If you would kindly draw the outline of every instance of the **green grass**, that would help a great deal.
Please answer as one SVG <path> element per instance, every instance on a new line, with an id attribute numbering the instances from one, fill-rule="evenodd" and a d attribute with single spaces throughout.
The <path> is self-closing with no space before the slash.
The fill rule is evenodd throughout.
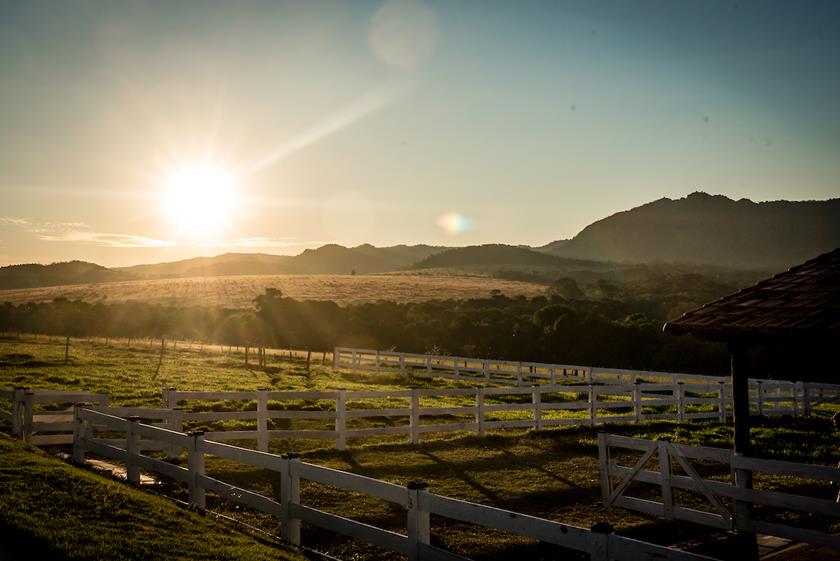
<path id="1" fill-rule="evenodd" d="M 667 545 L 695 541 L 711 543 L 720 532 L 688 523 L 670 522 L 620 509 L 605 509 L 601 503 L 596 441 L 598 430 L 651 439 L 666 437 L 677 443 L 731 447 L 731 428 L 711 423 L 659 422 L 640 426 L 572 427 L 535 432 L 519 430 L 492 433 L 484 440 L 464 434 L 424 435 L 421 445 L 405 445 L 405 437 L 384 437 L 352 441 L 347 452 L 337 452 L 332 441 L 272 440 L 271 452 L 301 451 L 303 460 L 402 484 L 418 478 L 429 482 L 431 492 L 587 527 L 598 521 L 609 520 L 621 534 Z M 132 349 L 74 340 L 69 365 L 63 365 L 63 345 L 41 338 L 37 341 L 0 341 L 0 386 L 28 385 L 34 388 L 75 389 L 82 387 L 111 393 L 113 404 L 158 406 L 163 385 L 185 390 L 238 390 L 268 387 L 278 390 L 371 389 L 404 389 L 408 384 L 424 387 L 463 387 L 469 384 L 407 376 L 339 371 L 317 362 L 307 374 L 302 360 L 271 360 L 267 369 L 244 366 L 243 356 L 184 350 L 168 352 L 156 377 L 158 349 L 135 344 Z M 757 455 L 779 459 L 837 465 L 840 436 L 827 420 L 765 419 L 752 430 Z M 549 559 L 565 554 L 554 547 L 433 517 L 433 542 L 477 559 Z M 405 532 L 405 511 L 374 499 L 320 485 L 303 484 L 302 495 L 305 504 L 399 532 Z M 207 464 L 208 474 L 232 484 L 270 496 L 277 496 L 279 479 L 275 473 L 209 457 Z M 304 526 L 303 543 L 338 556 L 362 560 L 395 559 L 399 556 L 317 529 Z M 756 481 L 758 487 L 833 499 L 835 491 L 827 482 L 810 482 L 795 478 L 759 476 Z M 260 513 L 236 507 L 208 493 L 208 507 L 274 532 L 278 522 Z M 787 515 L 788 521 L 813 528 L 840 529 L 829 521 L 804 513 Z M 253 408 L 253 402 L 189 404 L 194 408 Z M 703 476 L 724 478 L 729 472 L 712 465 L 697 464 Z M 351 407 L 399 406 L 401 402 L 375 399 L 354 403 Z M 467 404 L 459 398 L 424 399 L 423 405 Z M 683 503 L 707 509 L 701 496 L 679 496 Z M 632 492 L 655 498 L 656 489 L 634 485 Z M 185 498 L 185 490 L 173 484 L 166 492 Z M 212 428 L 244 426 L 248 423 L 213 423 Z M 528 395 L 505 397 L 509 402 L 528 401 Z M 326 402 L 299 403 L 313 409 L 327 406 Z M 555 400 L 575 399 L 575 392 L 555 396 Z M 374 419 L 364 422 L 387 424 L 387 419 Z M 253 448 L 254 441 L 235 443 Z"/>
<path id="2" fill-rule="evenodd" d="M 0 530 L 6 544 L 13 544 L 24 559 L 97 560 L 231 560 L 303 560 L 303 556 L 296 551 L 235 531 L 232 527 L 177 507 L 174 502 L 73 467 L 38 450 L 0 435 Z"/>

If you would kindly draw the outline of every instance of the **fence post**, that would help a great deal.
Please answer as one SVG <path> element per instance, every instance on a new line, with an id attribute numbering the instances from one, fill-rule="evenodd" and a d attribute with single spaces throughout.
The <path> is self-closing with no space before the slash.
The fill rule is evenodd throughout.
<path id="1" fill-rule="evenodd" d="M 681 382 L 677 382 L 676 390 L 677 396 L 677 407 L 678 419 L 680 423 L 685 421 L 686 406 L 685 399 L 685 391 L 684 382 L 679 381 Z"/>
<path id="2" fill-rule="evenodd" d="M 610 535 L 615 531 L 609 522 L 599 522 L 592 525 L 590 531 L 590 561 L 609 561 L 610 557 L 609 552 L 609 545 Z"/>
<path id="3" fill-rule="evenodd" d="M 594 386 L 590 384 L 588 387 L 589 421 L 589 426 L 594 426 L 596 422 L 597 413 L 596 402 L 597 395 L 595 391 Z"/>
<path id="4" fill-rule="evenodd" d="M 668 520 L 673 520 L 673 496 L 671 480 L 671 466 L 669 452 L 670 443 L 668 439 L 660 439 L 657 444 L 660 466 L 661 488 L 663 507 L 663 516 Z"/>
<path id="5" fill-rule="evenodd" d="M 72 460 L 75 465 L 83 465 L 85 462 L 85 452 L 86 454 L 85 442 L 87 438 L 86 424 L 82 421 L 81 416 L 82 403 L 76 403 L 74 406 L 73 420 L 74 418 L 73 443 Z"/>
<path id="6" fill-rule="evenodd" d="M 431 355 L 427 355 L 426 366 L 427 371 L 427 375 L 430 376 L 432 375 L 432 359 Z"/>
<path id="7" fill-rule="evenodd" d="M 459 360 L 457 357 L 453 359 L 453 370 L 455 377 L 460 376 L 459 364 Z"/>
<path id="8" fill-rule="evenodd" d="M 411 395 L 410 418 L 410 444 L 419 444 L 420 413 L 420 390 L 417 388 L 411 388 Z"/>
<path id="9" fill-rule="evenodd" d="M 174 408 L 170 410 L 169 417 L 167 421 L 169 429 L 178 432 L 183 432 L 183 410 L 179 408 Z M 172 444 L 167 451 L 167 459 L 175 459 L 179 457 L 181 449 L 177 444 Z"/>
<path id="10" fill-rule="evenodd" d="M 13 392 L 11 413 L 12 415 L 11 423 L 12 421 L 11 435 L 14 437 L 20 437 L 22 433 L 22 405 L 24 401 L 24 395 L 28 388 L 20 387 L 16 387 Z"/>
<path id="11" fill-rule="evenodd" d="M 23 407 L 22 435 L 25 442 L 30 443 L 32 439 L 34 410 L 34 399 L 35 393 L 27 388 L 24 393 Z"/>
<path id="12" fill-rule="evenodd" d="M 376 351 L 375 360 L 375 372 L 379 373 L 380 371 L 380 351 L 378 350 Z"/>
<path id="13" fill-rule="evenodd" d="M 641 424 L 642 420 L 642 398 L 641 383 L 638 379 L 633 381 L 633 403 L 635 419 L 635 424 Z"/>
<path id="14" fill-rule="evenodd" d="M 489 381 L 489 363 L 487 359 L 484 359 L 482 363 L 483 376 L 485 380 Z"/>
<path id="15" fill-rule="evenodd" d="M 299 455 L 295 453 L 286 453 L 281 458 L 281 538 L 286 542 L 297 546 L 301 545 L 300 524 L 300 519 L 293 518 L 290 506 L 300 504 L 300 484 L 298 468 L 296 467 L 299 462 Z"/>
<path id="16" fill-rule="evenodd" d="M 557 383 L 556 370 L 556 366 L 552 365 L 551 367 L 550 365 L 550 384 L 552 385 L 556 385 Z"/>
<path id="17" fill-rule="evenodd" d="M 522 374 L 522 363 L 520 360 L 517 364 L 517 369 L 516 373 L 517 379 L 517 386 L 521 386 L 523 381 Z"/>
<path id="18" fill-rule="evenodd" d="M 337 450 L 342 451 L 346 450 L 346 390 L 342 389 L 338 389 L 336 395 L 336 411 L 335 426 L 337 443 L 336 444 Z"/>
<path id="19" fill-rule="evenodd" d="M 532 401 L 533 407 L 534 429 L 537 431 L 541 431 L 543 427 L 542 418 L 541 396 L 540 385 L 534 384 L 532 387 Z"/>
<path id="20" fill-rule="evenodd" d="M 399 364 L 400 372 L 401 374 L 405 372 L 405 359 L 404 355 L 401 353 L 399 355 Z"/>
<path id="21" fill-rule="evenodd" d="M 334 370 L 339 368 L 339 363 L 340 347 L 334 347 L 333 354 L 333 366 Z"/>
<path id="22" fill-rule="evenodd" d="M 764 401 L 764 392 L 763 381 L 757 379 L 757 411 L 759 416 L 764 416 L 764 407 L 763 409 Z"/>
<path id="23" fill-rule="evenodd" d="M 602 500 L 605 507 L 610 507 L 609 499 L 612 489 L 609 471 L 610 458 L 609 455 L 608 434 L 604 433 L 598 433 L 598 442 L 601 483 Z"/>
<path id="24" fill-rule="evenodd" d="M 205 462 L 203 452 L 204 431 L 196 431 L 189 433 L 191 440 L 188 447 L 188 466 L 190 479 L 189 482 L 189 501 L 192 506 L 202 511 L 206 508 L 205 491 L 200 482 L 200 477 L 204 475 L 205 469 Z"/>
<path id="25" fill-rule="evenodd" d="M 477 426 L 477 437 L 485 437 L 485 429 L 484 425 L 485 421 L 484 402 L 484 388 L 479 386 L 476 390 L 476 415 L 475 415 Z"/>
<path id="26" fill-rule="evenodd" d="M 799 413 L 798 398 L 798 382 L 791 382 L 792 407 L 792 416 L 797 417 Z"/>
<path id="27" fill-rule="evenodd" d="M 268 388 L 259 388 L 257 391 L 257 425 L 258 449 L 263 452 L 267 452 L 269 443 L 268 432 Z"/>
<path id="28" fill-rule="evenodd" d="M 427 510 L 423 510 L 421 504 L 424 495 L 428 493 L 428 483 L 421 481 L 412 481 L 407 484 L 409 499 L 409 509 L 407 515 L 408 553 L 408 557 L 409 561 L 418 561 L 423 558 L 422 549 L 422 545 L 430 545 L 430 514 Z"/>
<path id="29" fill-rule="evenodd" d="M 802 394 L 803 402 L 802 400 L 803 412 L 803 417 L 810 417 L 810 384 L 807 382 L 801 382 L 802 390 Z"/>
<path id="30" fill-rule="evenodd" d="M 140 420 L 140 416 L 127 416 L 128 423 L 126 433 L 126 474 L 128 482 L 135 485 L 139 485 L 140 481 L 140 470 L 135 457 L 140 453 L 139 447 L 140 441 L 140 437 L 136 430 L 136 427 Z"/>
<path id="31" fill-rule="evenodd" d="M 351 369 L 354 371 L 358 370 L 357 369 L 357 351 L 353 350 L 352 352 L 351 350 Z"/>
<path id="32" fill-rule="evenodd" d="M 726 395 L 726 381 L 719 381 L 719 398 L 718 402 L 719 414 L 719 422 L 724 425 L 727 421 L 727 414 L 726 410 L 727 406 Z"/>

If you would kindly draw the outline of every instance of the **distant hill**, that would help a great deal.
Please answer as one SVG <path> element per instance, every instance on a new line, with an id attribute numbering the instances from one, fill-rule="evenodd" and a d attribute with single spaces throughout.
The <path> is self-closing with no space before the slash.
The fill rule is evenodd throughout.
<path id="1" fill-rule="evenodd" d="M 482 245 L 454 248 L 428 257 L 412 265 L 411 269 L 479 267 L 486 266 L 550 267 L 556 267 L 562 264 L 564 260 L 552 255 L 521 247 L 499 244 Z"/>
<path id="2" fill-rule="evenodd" d="M 794 265 L 840 246 L 840 199 L 821 201 L 777 201 L 756 203 L 746 199 L 736 201 L 723 196 L 696 192 L 684 198 L 674 200 L 665 198 L 607 217 L 588 226 L 571 240 L 555 242 L 538 249 L 553 256 L 631 263 L 671 263 L 704 264 L 743 269 L 759 269 L 778 270 Z"/>
<path id="3" fill-rule="evenodd" d="M 365 274 L 395 271 L 448 248 L 423 245 L 400 245 L 380 248 L 367 244 L 351 248 L 332 243 L 315 249 L 308 249 L 296 256 L 283 256 L 263 254 L 230 253 L 212 257 L 200 257 L 175 262 L 132 266 L 118 269 L 123 272 L 148 278 L 282 274 L 349 274 L 353 271 L 359 274 Z"/>
<path id="4" fill-rule="evenodd" d="M 91 263 L 80 261 L 71 261 L 46 265 L 36 264 L 25 264 L 0 267 L 0 289 L 9 289 L 26 288 L 80 284 L 113 282 L 133 279 L 137 278 L 128 273 L 116 271 Z"/>

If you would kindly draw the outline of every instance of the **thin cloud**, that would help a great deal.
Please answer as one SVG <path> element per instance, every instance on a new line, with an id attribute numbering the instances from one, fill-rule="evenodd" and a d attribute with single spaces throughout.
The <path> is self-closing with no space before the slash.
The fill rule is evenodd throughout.
<path id="1" fill-rule="evenodd" d="M 73 230 L 64 232 L 43 233 L 38 236 L 40 240 L 44 241 L 59 242 L 70 242 L 107 247 L 122 248 L 172 247 L 176 243 L 166 240 L 161 240 L 139 235 L 103 233 L 77 230 Z"/>
<path id="2" fill-rule="evenodd" d="M 4 216 L 5 217 L 0 217 L 0 225 L 5 226 L 25 226 L 31 224 L 28 220 L 20 218 Z"/>
<path id="3" fill-rule="evenodd" d="M 303 246 L 322 245 L 331 242 L 327 242 L 316 240 L 301 240 L 297 238 L 289 237 L 246 237 L 242 238 L 236 238 L 221 241 L 211 244 L 201 244 L 207 246 L 243 247 L 254 248 L 279 248 Z"/>

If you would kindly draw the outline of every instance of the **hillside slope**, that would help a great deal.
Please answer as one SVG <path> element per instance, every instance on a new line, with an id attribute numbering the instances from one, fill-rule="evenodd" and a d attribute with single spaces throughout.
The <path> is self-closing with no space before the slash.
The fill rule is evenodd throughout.
<path id="1" fill-rule="evenodd" d="M 539 249 L 552 255 L 564 257 L 635 263 L 671 262 L 714 265 L 744 269 L 783 269 L 840 246 L 840 198 L 821 201 L 777 201 L 756 203 L 746 199 L 736 201 L 723 196 L 698 192 L 677 200 L 664 198 L 624 212 L 620 212 L 589 225 L 571 240 L 549 244 Z"/>
<path id="2" fill-rule="evenodd" d="M 112 282 L 135 279 L 133 275 L 129 273 L 113 270 L 91 263 L 80 261 L 72 261 L 46 265 L 36 264 L 25 264 L 0 267 L 0 289 L 13 289 L 91 283 Z"/>

